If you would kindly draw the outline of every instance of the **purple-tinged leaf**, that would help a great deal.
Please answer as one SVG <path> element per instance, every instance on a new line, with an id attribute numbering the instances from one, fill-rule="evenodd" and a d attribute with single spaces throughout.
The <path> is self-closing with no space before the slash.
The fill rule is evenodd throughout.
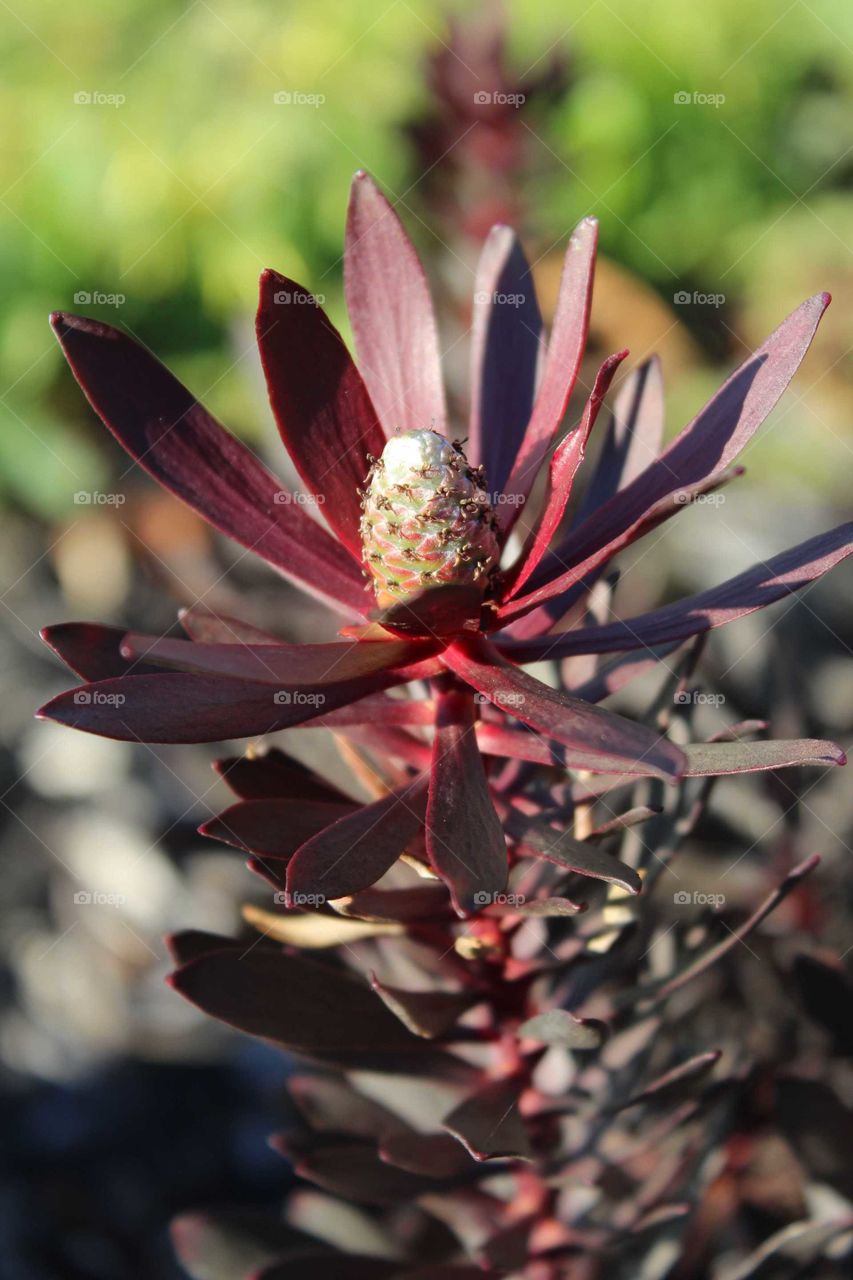
<path id="1" fill-rule="evenodd" d="M 496 908 L 496 913 L 500 913 L 535 918 L 555 918 L 575 916 L 587 909 L 587 903 L 578 903 L 565 897 L 547 897 L 536 899 L 529 899 L 516 905 Z"/>
<path id="2" fill-rule="evenodd" d="M 203 644 L 189 640 L 165 638 L 128 633 L 121 644 L 125 657 L 157 663 L 200 675 L 217 675 L 255 682 L 263 682 L 291 689 L 308 686 L 316 688 L 366 677 L 421 660 L 436 652 L 439 644 L 420 641 L 335 641 L 324 644 Z"/>
<path id="3" fill-rule="evenodd" d="M 445 427 L 445 404 L 437 333 L 428 284 L 416 252 L 391 205 L 366 173 L 358 172 L 353 181 L 347 220 L 344 277 L 347 306 L 354 335 L 359 365 L 386 434 L 430 427 L 442 433 Z M 378 456 L 383 448 L 371 450 Z"/>
<path id="4" fill-rule="evenodd" d="M 485 998 L 483 992 L 473 991 L 448 992 L 439 990 L 427 991 L 408 991 L 382 983 L 373 974 L 371 980 L 373 988 L 383 1001 L 412 1033 L 427 1039 L 439 1038 L 450 1035 L 462 1015 Z"/>
<path id="5" fill-rule="evenodd" d="M 664 393 L 660 359 L 654 355 L 630 373 L 619 390 L 601 449 L 575 521 L 581 523 L 655 461 L 662 443 L 664 427 Z"/>
<path id="6" fill-rule="evenodd" d="M 191 640 L 201 643 L 272 645 L 283 643 L 279 637 L 234 617 L 216 612 L 204 605 L 198 603 L 179 610 L 179 620 L 184 630 Z"/>
<path id="7" fill-rule="evenodd" d="M 379 1156 L 383 1162 L 417 1175 L 441 1179 L 452 1179 L 471 1171 L 471 1158 L 457 1140 L 446 1133 L 419 1133 L 390 1134 L 379 1142 Z"/>
<path id="8" fill-rule="evenodd" d="M 363 697 L 370 692 L 404 682 L 404 675 L 377 675 L 300 691 L 300 698 L 286 702 L 272 685 L 217 676 L 165 672 L 155 675 L 130 676 L 104 680 L 64 692 L 42 707 L 37 715 L 88 732 L 119 740 L 156 743 L 219 741 L 232 738 L 251 737 L 300 724 Z"/>
<path id="9" fill-rule="evenodd" d="M 420 921 L 447 920 L 452 918 L 448 891 L 444 884 L 436 882 L 398 889 L 368 889 L 336 902 L 336 909 L 349 916 L 367 920 L 414 923 Z"/>
<path id="10" fill-rule="evenodd" d="M 291 799 L 263 799 L 240 802 L 199 826 L 199 833 L 245 851 L 266 857 L 288 859 L 309 839 L 338 819 L 359 810 L 357 805 L 307 798 L 303 800 Z"/>
<path id="11" fill-rule="evenodd" d="M 617 831 L 622 831 L 646 821 L 651 818 L 660 814 L 663 810 L 661 806 L 638 805 L 618 815 L 595 828 L 589 834 L 588 839 L 595 840 L 604 838 Z"/>
<path id="12" fill-rule="evenodd" d="M 426 829 L 427 849 L 431 864 L 448 886 L 455 910 L 463 916 L 476 911 L 493 900 L 505 887 L 507 875 L 507 853 L 501 824 L 493 806 L 483 763 L 476 740 L 474 699 L 470 692 L 448 689 L 439 695 L 430 779 Z"/>
<path id="13" fill-rule="evenodd" d="M 624 651 L 668 644 L 680 644 L 688 638 L 745 616 L 795 592 L 828 572 L 853 551 L 853 523 L 847 523 L 817 536 L 755 566 L 718 586 L 663 607 L 647 614 L 598 626 L 581 628 L 556 636 L 527 641 L 507 641 L 501 648 L 517 661 L 528 662 L 565 657 L 573 654 Z"/>
<path id="14" fill-rule="evenodd" d="M 328 801 L 334 803 L 347 803 L 351 799 L 299 761 L 275 747 L 262 752 L 253 750 L 245 755 L 225 758 L 214 761 L 214 769 L 234 793 L 244 800 L 291 800 Z"/>
<path id="15" fill-rule="evenodd" d="M 534 1040 L 541 1044 L 555 1045 L 574 1051 L 587 1051 L 600 1048 L 608 1034 L 607 1024 L 597 1020 L 578 1017 L 563 1009 L 551 1009 L 527 1019 L 518 1029 L 519 1038 Z"/>
<path id="16" fill-rule="evenodd" d="M 584 459 L 587 441 L 596 422 L 604 398 L 620 363 L 629 354 L 626 350 L 608 357 L 599 370 L 579 423 L 560 443 L 551 458 L 543 513 L 531 532 L 519 558 L 518 564 L 507 572 L 504 578 L 509 589 L 505 595 L 516 596 L 537 568 L 550 545 L 561 523 L 572 493 L 575 477 Z"/>
<path id="17" fill-rule="evenodd" d="M 477 1161 L 500 1158 L 531 1159 L 533 1154 L 526 1128 L 519 1110 L 521 1084 L 516 1078 L 504 1078 L 490 1082 L 464 1100 L 444 1119 L 443 1126 L 459 1140 Z"/>
<path id="18" fill-rule="evenodd" d="M 514 232 L 507 226 L 493 226 L 481 252 L 475 283 L 471 341 L 471 409 L 466 454 L 472 466 L 484 465 L 490 492 L 501 493 L 522 442 L 533 408 L 539 367 L 544 353 L 541 318 L 532 277 L 522 248 Z"/>
<path id="19" fill-rule="evenodd" d="M 106 626 L 95 623 L 70 622 L 46 627 L 40 633 L 43 640 L 68 668 L 89 682 L 121 676 L 152 674 L 158 669 L 137 659 L 128 659 L 121 654 L 121 644 L 127 634 L 126 629 Z"/>
<path id="20" fill-rule="evenodd" d="M 431 1177 L 411 1173 L 381 1161 L 374 1143 L 355 1141 L 324 1144 L 305 1154 L 292 1152 L 287 1135 L 275 1135 L 270 1141 L 270 1145 L 293 1162 L 295 1173 L 337 1196 L 363 1204 L 382 1206 L 394 1206 L 414 1199 L 425 1191 L 435 1189 L 435 1180 Z"/>
<path id="21" fill-rule="evenodd" d="M 257 339 L 271 406 L 284 444 L 309 493 L 318 501 L 324 519 L 357 560 L 361 555 L 359 487 L 364 484 L 370 468 L 369 455 L 380 456 L 386 441 L 367 389 L 341 337 L 311 294 L 293 281 L 269 269 L 261 275 L 259 307 L 256 322 Z"/>
<path id="22" fill-rule="evenodd" d="M 182 1215 L 171 1222 L 170 1231 L 173 1245 L 180 1261 L 194 1280 L 234 1280 L 235 1276 L 246 1276 L 250 1270 L 270 1263 L 295 1248 L 316 1245 L 310 1236 L 287 1225 L 268 1214 L 247 1210 L 222 1210 L 213 1217 L 196 1213 Z"/>
<path id="23" fill-rule="evenodd" d="M 716 1065 L 722 1055 L 722 1050 L 713 1050 L 692 1057 L 659 1077 L 623 1102 L 613 1105 L 610 1109 L 614 1114 L 623 1111 L 641 1102 L 651 1101 L 664 1102 L 669 1105 L 685 1091 L 690 1092 L 693 1086 L 705 1080 Z"/>
<path id="24" fill-rule="evenodd" d="M 683 969 L 654 992 L 654 1003 L 664 1000 L 701 974 L 738 945 L 779 905 L 820 862 L 819 855 L 813 855 L 792 869 L 781 883 L 746 921 L 735 930 L 729 929 L 725 937 L 693 960 Z"/>
<path id="25" fill-rule="evenodd" d="M 377 1063 L 387 1054 L 423 1052 L 424 1042 L 409 1033 L 364 982 L 339 969 L 334 969 L 300 955 L 290 955 L 247 944 L 243 951 L 223 950 L 204 955 L 177 970 L 169 980 L 177 991 L 208 1014 L 244 1032 L 285 1046 L 293 1051 L 310 1055 L 367 1052 L 376 1055 Z"/>
<path id="26" fill-rule="evenodd" d="M 536 476 L 564 416 L 580 368 L 587 337 L 598 232 L 596 219 L 586 218 L 574 230 L 567 249 L 556 309 L 542 379 L 536 397 L 532 414 L 504 490 L 510 500 L 499 505 L 498 518 L 504 533 L 508 534 L 534 484 Z"/>
<path id="27" fill-rule="evenodd" d="M 385 874 L 423 827 L 426 808 L 427 790 L 425 780 L 417 779 L 375 801 L 341 817 L 302 844 L 288 864 L 287 892 L 297 906 L 301 898 L 319 895 L 326 900 L 341 898 L 369 888 Z"/>
<path id="28" fill-rule="evenodd" d="M 513 602 L 505 615 L 507 621 L 573 586 L 633 540 L 656 506 L 681 491 L 688 492 L 728 468 L 775 406 L 802 361 L 830 297 L 824 293 L 805 301 L 730 378 L 699 414 L 689 423 L 656 461 L 570 533 L 542 564 L 528 595 Z"/>
<path id="29" fill-rule="evenodd" d="M 335 1133 L 377 1141 L 391 1134 L 411 1132 L 409 1126 L 398 1116 L 379 1103 L 357 1091 L 340 1075 L 322 1075 L 314 1073 L 309 1075 L 291 1075 L 288 1079 L 287 1087 L 300 1112 L 312 1129 L 319 1133 Z"/>
<path id="30" fill-rule="evenodd" d="M 166 936 L 164 940 L 172 960 L 180 966 L 196 958 L 214 951 L 236 949 L 242 952 L 245 948 L 245 944 L 237 939 L 200 930 L 190 929 Z"/>
<path id="31" fill-rule="evenodd" d="M 541 857 L 569 871 L 615 884 L 632 894 L 640 893 L 642 880 L 634 869 L 603 850 L 596 844 L 578 840 L 569 832 L 556 829 L 543 819 L 527 817 L 514 809 L 508 824 L 509 833 L 522 851 L 536 857 Z"/>
<path id="32" fill-rule="evenodd" d="M 684 777 L 702 777 L 765 771 L 796 766 L 824 766 L 845 765 L 847 757 L 841 748 L 829 741 L 804 739 L 800 740 L 779 740 L 744 742 L 717 742 L 690 744 L 683 747 L 689 763 Z"/>
<path id="33" fill-rule="evenodd" d="M 218 529 L 269 562 L 297 585 L 347 613 L 364 616 L 369 603 L 360 572 L 346 551 L 289 496 L 280 481 L 272 475 L 246 446 L 229 434 L 149 352 L 117 329 L 89 320 L 56 312 L 50 320 L 73 372 L 94 410 L 133 459 L 164 487 L 174 493 Z"/>
<path id="34" fill-rule="evenodd" d="M 566 761 L 569 765 L 606 773 L 627 771 L 642 776 L 655 776 L 671 782 L 682 775 L 685 763 L 684 755 L 677 746 L 649 729 L 603 709 L 552 689 L 506 661 L 496 648 L 483 639 L 451 645 L 442 658 L 461 678 L 500 708 L 566 748 Z"/>
<path id="35" fill-rule="evenodd" d="M 404 636 L 409 634 L 436 638 L 477 629 L 482 605 L 483 592 L 481 587 L 473 584 L 440 584 L 424 591 L 409 601 L 396 603 L 389 608 L 377 611 L 369 615 L 387 631 Z"/>

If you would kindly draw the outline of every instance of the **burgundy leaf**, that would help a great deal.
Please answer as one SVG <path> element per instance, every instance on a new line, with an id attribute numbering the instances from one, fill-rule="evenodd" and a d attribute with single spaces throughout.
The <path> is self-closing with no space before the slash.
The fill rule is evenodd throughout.
<path id="1" fill-rule="evenodd" d="M 581 523 L 655 461 L 662 443 L 664 427 L 664 393 L 660 362 L 658 356 L 652 356 L 630 374 L 619 390 L 603 443 L 577 517 L 577 523 Z"/>
<path id="2" fill-rule="evenodd" d="M 450 635 L 465 630 L 476 630 L 480 615 L 483 595 L 482 587 L 472 584 L 441 584 L 427 589 L 411 600 L 397 603 L 385 610 L 378 610 L 370 616 L 388 631 L 401 634 L 413 633 L 417 635 L 437 637 Z"/>
<path id="3" fill-rule="evenodd" d="M 537 525 L 533 528 L 519 559 L 518 565 L 506 575 L 510 595 L 517 595 L 538 565 L 548 548 L 559 527 L 570 499 L 576 474 L 584 458 L 587 441 L 597 419 L 601 405 L 619 365 L 628 354 L 626 350 L 607 358 L 599 370 L 579 424 L 568 434 L 556 449 L 550 461 L 544 511 Z"/>
<path id="4" fill-rule="evenodd" d="M 484 906 L 505 888 L 507 873 L 506 847 L 501 825 L 492 803 L 485 771 L 476 740 L 474 703 L 471 693 L 450 689 L 439 694 L 427 813 L 427 849 L 432 865 L 449 887 L 455 909 L 462 916 Z"/>
<path id="5" fill-rule="evenodd" d="M 501 647 L 517 661 L 526 662 L 559 658 L 573 654 L 632 650 L 671 643 L 678 644 L 692 636 L 735 620 L 789 595 L 828 572 L 853 551 L 853 523 L 847 523 L 817 536 L 755 566 L 720 585 L 638 617 L 527 641 L 506 641 Z"/>
<path id="6" fill-rule="evenodd" d="M 468 1172 L 472 1168 L 470 1157 L 458 1141 L 446 1133 L 418 1133 L 390 1134 L 380 1142 L 379 1155 L 384 1162 L 412 1173 L 433 1178 L 451 1179 Z"/>
<path id="7" fill-rule="evenodd" d="M 274 565 L 284 576 L 347 613 L 364 615 L 369 602 L 358 570 L 344 550 L 314 521 L 245 445 L 229 434 L 151 354 L 117 329 L 89 320 L 56 312 L 50 319 L 73 372 L 95 411 L 133 459 L 164 487 L 174 493 L 217 528 Z"/>
<path id="8" fill-rule="evenodd" d="M 587 575 L 631 541 L 651 509 L 667 497 L 700 484 L 729 466 L 778 402 L 802 360 L 830 298 L 823 293 L 805 301 L 729 379 L 693 421 L 687 425 L 653 465 L 645 470 L 568 535 L 555 551 L 545 559 L 532 583 L 534 589 L 506 612 L 506 620 L 561 592 Z"/>
<path id="9" fill-rule="evenodd" d="M 340 336 L 312 295 L 298 284 L 268 269 L 261 277 L 256 332 L 272 410 L 286 448 L 309 493 L 318 500 L 323 518 L 358 560 L 361 555 L 359 487 L 364 484 L 370 467 L 369 455 L 379 456 L 386 442 L 367 390 Z"/>
<path id="10" fill-rule="evenodd" d="M 349 797 L 297 760 L 274 748 L 261 752 L 255 750 L 242 756 L 224 758 L 214 761 L 214 768 L 234 793 L 244 800 L 278 799 L 289 800 L 322 800 L 345 803 L 349 801 Z"/>
<path id="11" fill-rule="evenodd" d="M 507 1078 L 492 1081 L 467 1098 L 448 1115 L 443 1122 L 444 1127 L 462 1142 L 475 1160 L 482 1160 L 505 1157 L 530 1160 L 532 1153 L 529 1139 L 518 1105 L 521 1088 L 519 1080 Z"/>
<path id="12" fill-rule="evenodd" d="M 508 533 L 532 487 L 539 469 L 564 416 L 579 371 L 587 336 L 599 223 L 593 218 L 585 218 L 574 231 L 567 249 L 555 315 L 542 378 L 531 417 L 504 490 L 510 500 L 499 505 L 498 518 L 504 532 Z"/>
<path id="13" fill-rule="evenodd" d="M 494 226 L 485 242 L 477 269 L 471 335 L 471 409 L 466 454 L 472 466 L 484 465 L 490 492 L 500 494 L 509 475 L 533 408 L 538 372 L 544 350 L 542 323 L 529 265 L 515 233 L 507 226 Z"/>
<path id="14" fill-rule="evenodd" d="M 566 748 L 566 760 L 570 765 L 607 773 L 628 771 L 643 776 L 656 776 L 671 781 L 681 776 L 685 763 L 684 756 L 678 747 L 641 725 L 548 687 L 506 661 L 495 648 L 483 639 L 452 645 L 444 655 L 444 661 L 464 680 L 500 708 Z"/>
<path id="15" fill-rule="evenodd" d="M 385 1003 L 413 1033 L 427 1039 L 438 1038 L 449 1035 L 462 1015 L 485 998 L 482 992 L 475 991 L 450 992 L 437 990 L 429 991 L 408 991 L 382 983 L 372 975 L 372 986 Z"/>
<path id="16" fill-rule="evenodd" d="M 212 643 L 231 644 L 239 643 L 263 645 L 282 643 L 279 637 L 234 617 L 218 613 L 200 602 L 179 611 L 179 619 L 182 627 L 191 640 L 202 643 Z"/>
<path id="17" fill-rule="evenodd" d="M 643 881 L 635 870 L 603 850 L 597 844 L 578 840 L 569 832 L 556 829 L 543 819 L 526 818 L 515 810 L 509 826 L 510 833 L 523 851 L 542 858 L 575 873 L 613 883 L 633 894 L 640 893 Z"/>
<path id="18" fill-rule="evenodd" d="M 347 221 L 344 275 L 346 298 L 360 367 L 386 434 L 431 427 L 443 433 L 445 425 L 445 406 L 438 341 L 429 289 L 418 257 L 394 210 L 367 173 L 358 172 L 353 180 Z"/>
<path id="19" fill-rule="evenodd" d="M 392 1206 L 412 1200 L 425 1191 L 435 1189 L 434 1178 L 411 1173 L 382 1161 L 374 1143 L 351 1141 L 322 1145 L 300 1157 L 292 1152 L 287 1135 L 275 1135 L 269 1143 L 293 1162 L 296 1173 L 335 1195 L 363 1204 Z"/>
<path id="20" fill-rule="evenodd" d="M 314 1075 L 291 1075 L 288 1080 L 288 1092 L 312 1129 L 320 1133 L 336 1133 L 378 1141 L 391 1134 L 412 1132 L 406 1122 L 376 1101 L 357 1091 L 340 1075 Z"/>
<path id="21" fill-rule="evenodd" d="M 355 700 L 376 689 L 404 682 L 404 675 L 374 675 L 316 689 L 301 689 L 299 699 L 283 700 L 283 692 L 267 684 L 217 676 L 166 672 L 155 675 L 126 676 L 101 681 L 62 693 L 41 708 L 37 716 L 116 740 L 157 743 L 214 741 L 261 735 L 305 722 Z"/>
<path id="22" fill-rule="evenodd" d="M 319 895 L 328 900 L 340 898 L 368 888 L 381 878 L 423 827 L 426 805 L 426 783 L 419 778 L 376 801 L 338 819 L 302 845 L 288 864 L 287 883 L 288 895 L 298 904 L 301 896 Z"/>
<path id="23" fill-rule="evenodd" d="M 688 744 L 684 749 L 689 763 L 684 777 L 720 775 L 754 772 L 804 765 L 825 766 L 846 764 L 847 758 L 843 750 L 834 743 L 820 740 L 804 739 L 795 740 L 719 742 Z"/>
<path id="24" fill-rule="evenodd" d="M 289 688 L 304 686 L 318 687 L 370 676 L 405 664 L 415 662 L 437 651 L 439 645 L 416 641 L 337 641 L 324 644 L 205 644 L 187 640 L 156 637 L 129 633 L 122 642 L 125 656 L 165 665 L 201 675 L 218 675 L 268 683 Z"/>
<path id="25" fill-rule="evenodd" d="M 241 952 L 245 949 L 245 945 L 237 939 L 200 930 L 184 930 L 172 935 L 168 935 L 165 940 L 171 958 L 177 965 L 183 965 L 200 956 L 219 950 L 237 949 Z"/>
<path id="26" fill-rule="evenodd" d="M 397 922 L 412 922 L 450 918 L 450 903 L 447 888 L 443 883 L 429 883 L 401 889 L 369 889 L 356 894 L 337 904 L 337 909 L 347 915 L 366 920 Z"/>
<path id="27" fill-rule="evenodd" d="M 426 1047 L 423 1041 L 409 1033 L 364 982 L 339 969 L 333 969 L 300 955 L 288 955 L 249 944 L 241 951 L 223 950 L 204 955 L 177 970 L 169 979 L 175 990 L 207 1013 L 249 1034 L 279 1043 L 296 1052 L 329 1054 L 369 1051 L 380 1062 L 386 1054 L 422 1052 Z"/>
<path id="28" fill-rule="evenodd" d="M 122 655 L 120 646 L 127 634 L 126 629 L 106 626 L 94 623 L 72 622 L 45 627 L 41 632 L 41 638 L 72 671 L 90 682 L 119 676 L 153 674 L 157 668 L 138 659 L 128 659 Z"/>
<path id="29" fill-rule="evenodd" d="M 354 804 L 331 803 L 326 800 L 306 800 L 286 799 L 263 799 L 240 802 L 199 826 L 199 833 L 246 851 L 267 857 L 289 859 L 301 845 L 338 819 L 357 810 Z"/>

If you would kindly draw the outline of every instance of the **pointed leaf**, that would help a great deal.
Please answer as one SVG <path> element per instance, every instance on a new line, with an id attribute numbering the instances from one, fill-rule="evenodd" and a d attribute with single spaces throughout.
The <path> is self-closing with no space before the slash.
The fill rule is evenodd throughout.
<path id="1" fill-rule="evenodd" d="M 527 819 L 516 811 L 510 820 L 509 830 L 523 850 L 573 872 L 615 884 L 632 894 L 640 893 L 643 882 L 635 870 L 603 850 L 597 844 L 575 839 L 570 832 L 557 830 L 542 819 Z"/>
<path id="2" fill-rule="evenodd" d="M 348 803 L 350 798 L 299 761 L 276 748 L 264 751 L 253 750 L 245 755 L 225 758 L 214 761 L 215 770 L 232 791 L 244 800 L 276 799 L 285 800 L 318 800 L 336 803 Z"/>
<path id="3" fill-rule="evenodd" d="M 445 431 L 445 407 L 438 339 L 429 289 L 419 259 L 393 208 L 368 175 L 359 171 L 353 181 L 347 220 L 344 278 L 347 306 L 354 334 L 359 364 L 386 434 L 431 427 L 441 432 Z"/>
<path id="4" fill-rule="evenodd" d="M 91 623 L 70 622 L 46 627 L 41 632 L 41 638 L 72 671 L 90 682 L 119 676 L 151 674 L 157 671 L 156 667 L 137 658 L 131 660 L 121 654 L 121 645 L 127 634 L 126 629 Z"/>
<path id="5" fill-rule="evenodd" d="M 518 1105 L 521 1088 L 519 1080 L 507 1078 L 493 1081 L 468 1097 L 445 1118 L 442 1125 L 459 1139 L 476 1160 L 482 1160 L 506 1157 L 521 1159 L 532 1159 L 530 1141 Z"/>
<path id="6" fill-rule="evenodd" d="M 385 1003 L 413 1034 L 429 1039 L 449 1035 L 462 1015 L 484 999 L 483 993 L 476 991 L 406 991 L 380 982 L 374 975 L 371 979 L 372 987 Z"/>
<path id="7" fill-rule="evenodd" d="M 218 529 L 269 562 L 298 585 L 348 613 L 363 615 L 369 602 L 357 566 L 331 536 L 314 521 L 245 445 L 229 434 L 149 352 L 113 327 L 57 312 L 50 319 L 73 372 L 95 411 L 131 457 L 164 487 L 174 493 Z"/>
<path id="8" fill-rule="evenodd" d="M 617 394 L 603 444 L 577 516 L 577 523 L 581 523 L 655 461 L 662 443 L 664 427 L 664 395 L 660 361 L 657 356 L 653 356 L 631 372 Z"/>

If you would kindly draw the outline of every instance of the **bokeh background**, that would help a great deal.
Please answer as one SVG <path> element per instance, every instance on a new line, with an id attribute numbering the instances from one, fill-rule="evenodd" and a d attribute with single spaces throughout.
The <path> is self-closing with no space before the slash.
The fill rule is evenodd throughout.
<path id="1" fill-rule="evenodd" d="M 112 745 L 31 720 L 34 708 L 68 682 L 37 639 L 41 624 L 88 617 L 167 630 L 178 606 L 199 598 L 227 610 L 238 594 L 250 594 L 262 619 L 293 637 L 331 625 L 233 552 L 119 456 L 72 381 L 46 326 L 50 309 L 76 310 L 124 327 L 150 346 L 207 405 L 289 479 L 266 404 L 251 332 L 259 271 L 271 265 L 307 284 L 344 329 L 340 248 L 350 177 L 364 167 L 382 183 L 423 254 L 439 303 L 451 398 L 464 420 L 467 321 L 477 250 L 491 222 L 509 219 L 523 231 L 547 315 L 555 297 L 563 247 L 573 224 L 593 212 L 602 222 L 590 360 L 629 345 L 633 364 L 656 350 L 663 358 L 670 432 L 680 427 L 727 372 L 805 296 L 828 287 L 836 297 L 802 372 L 745 457 L 747 472 L 717 508 L 684 512 L 626 586 L 623 604 L 640 609 L 683 587 L 693 591 L 840 520 L 849 509 L 853 424 L 850 312 L 853 298 L 853 10 L 842 0 L 708 0 L 700 8 L 675 0 L 518 0 L 503 7 L 404 0 L 89 0 L 4 0 L 0 8 L 0 523 L 2 693 L 0 1110 L 6 1138 L 0 1158 L 0 1274 L 11 1277 L 179 1276 L 165 1233 L 169 1216 L 196 1203 L 275 1204 L 290 1175 L 263 1142 L 282 1110 L 280 1059 L 206 1024 L 165 989 L 163 934 L 180 925 L 231 931 L 251 890 L 239 859 L 200 840 L 195 827 L 224 803 L 203 749 Z M 777 733 L 826 732 L 850 744 L 853 704 L 849 573 L 841 572 L 763 621 L 747 620 L 715 641 L 709 656 L 731 716 L 769 714 Z M 756 848 L 777 824 L 843 875 L 851 813 L 843 775 L 738 793 L 740 834 Z M 833 941 L 843 951 L 845 919 L 832 919 Z M 329 766 L 332 748 L 307 736 Z"/>

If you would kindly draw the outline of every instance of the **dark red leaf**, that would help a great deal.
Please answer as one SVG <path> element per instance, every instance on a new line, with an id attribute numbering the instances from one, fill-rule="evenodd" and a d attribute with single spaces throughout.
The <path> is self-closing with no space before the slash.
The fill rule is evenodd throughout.
<path id="1" fill-rule="evenodd" d="M 314 1150 L 294 1159 L 295 1172 L 333 1194 L 361 1204 L 391 1206 L 411 1201 L 425 1191 L 435 1189 L 435 1180 L 428 1176 L 414 1174 L 381 1161 L 374 1143 L 350 1141 L 319 1146 Z M 292 1158 L 286 1136 L 274 1136 L 270 1144 L 288 1158 Z"/>
<path id="2" fill-rule="evenodd" d="M 379 1156 L 385 1162 L 414 1174 L 441 1179 L 452 1179 L 471 1170 L 471 1158 L 457 1140 L 446 1133 L 419 1133 L 391 1133 L 379 1143 Z"/>
<path id="3" fill-rule="evenodd" d="M 578 840 L 568 831 L 556 829 L 543 819 L 526 817 L 514 810 L 508 829 L 522 850 L 576 873 L 616 884 L 633 894 L 640 893 L 642 882 L 635 870 L 600 848 L 597 844 Z"/>
<path id="4" fill-rule="evenodd" d="M 328 901 L 366 890 L 382 877 L 423 827 L 426 805 L 426 784 L 424 780 L 416 780 L 340 818 L 301 845 L 288 865 L 287 891 L 297 906 L 301 896 L 321 896 Z"/>
<path id="5" fill-rule="evenodd" d="M 484 999 L 483 993 L 476 991 L 408 991 L 382 983 L 372 975 L 372 987 L 391 1010 L 414 1034 L 429 1039 L 442 1037 L 450 1034 L 462 1015 Z"/>
<path id="6" fill-rule="evenodd" d="M 199 827 L 201 834 L 249 852 L 268 857 L 288 859 L 309 839 L 338 819 L 358 810 L 355 804 L 335 803 L 326 800 L 260 799 L 237 803 Z"/>
<path id="7" fill-rule="evenodd" d="M 533 485 L 537 474 L 563 418 L 579 371 L 587 336 L 599 223 L 593 218 L 586 218 L 575 229 L 567 249 L 556 310 L 541 383 L 537 393 L 532 414 L 504 490 L 510 500 L 499 505 L 498 518 L 502 529 L 508 533 Z"/>
<path id="8" fill-rule="evenodd" d="M 244 800 L 277 799 L 322 800 L 347 803 L 349 797 L 294 758 L 274 747 L 262 752 L 254 751 L 250 754 L 214 760 L 214 768 L 234 793 Z"/>
<path id="9" fill-rule="evenodd" d="M 179 620 L 186 634 L 194 641 L 204 643 L 243 644 L 254 644 L 258 645 L 283 643 L 279 637 L 234 617 L 216 612 L 203 604 L 197 603 L 179 611 Z"/>
<path id="10" fill-rule="evenodd" d="M 71 622 L 47 627 L 41 631 L 41 638 L 73 672 L 90 681 L 94 681 L 127 675 L 139 675 L 156 673 L 157 668 L 138 659 L 128 659 L 121 654 L 120 646 L 127 633 L 126 629 L 106 626 L 94 623 Z"/>
<path id="11" fill-rule="evenodd" d="M 525 255 L 514 232 L 507 226 L 494 226 L 481 252 L 475 283 L 471 341 L 471 409 L 466 454 L 472 466 L 483 464 L 491 493 L 502 492 L 533 410 L 538 370 L 545 353 L 542 324 L 533 281 Z"/>
<path id="12" fill-rule="evenodd" d="M 354 334 L 359 365 L 387 436 L 399 431 L 428 428 L 445 431 L 445 404 L 438 341 L 429 288 L 419 259 L 394 210 L 369 176 L 359 171 L 353 181 L 347 220 L 344 277 L 347 306 Z"/>
<path id="13" fill-rule="evenodd" d="M 443 691 L 439 696 L 430 780 L 426 831 L 428 852 L 432 865 L 449 887 L 454 906 L 461 916 L 481 909 L 505 888 L 507 875 L 506 847 L 500 821 L 493 807 L 482 759 L 476 742 L 474 701 L 471 693 L 451 689 Z"/>
<path id="14" fill-rule="evenodd" d="M 444 1127 L 462 1142 L 475 1160 L 483 1160 L 503 1157 L 529 1159 L 532 1155 L 529 1138 L 518 1105 L 521 1088 L 519 1080 L 507 1078 L 492 1081 L 467 1098 L 448 1115 L 443 1122 Z"/>
<path id="15" fill-rule="evenodd" d="M 364 615 L 369 602 L 359 570 L 350 557 L 286 490 L 245 445 L 229 434 L 149 352 L 113 327 L 57 312 L 50 319 L 73 372 L 95 411 L 133 459 L 164 487 L 174 493 L 217 528 L 274 565 L 283 575 L 347 613 Z"/>
<path id="16" fill-rule="evenodd" d="M 299 284 L 269 269 L 261 275 L 256 334 L 272 410 L 286 448 L 309 493 L 317 499 L 322 516 L 357 560 L 361 555 L 359 487 L 364 484 L 371 464 L 368 455 L 379 456 L 386 442 L 367 389 L 341 337 L 313 296 Z"/>

